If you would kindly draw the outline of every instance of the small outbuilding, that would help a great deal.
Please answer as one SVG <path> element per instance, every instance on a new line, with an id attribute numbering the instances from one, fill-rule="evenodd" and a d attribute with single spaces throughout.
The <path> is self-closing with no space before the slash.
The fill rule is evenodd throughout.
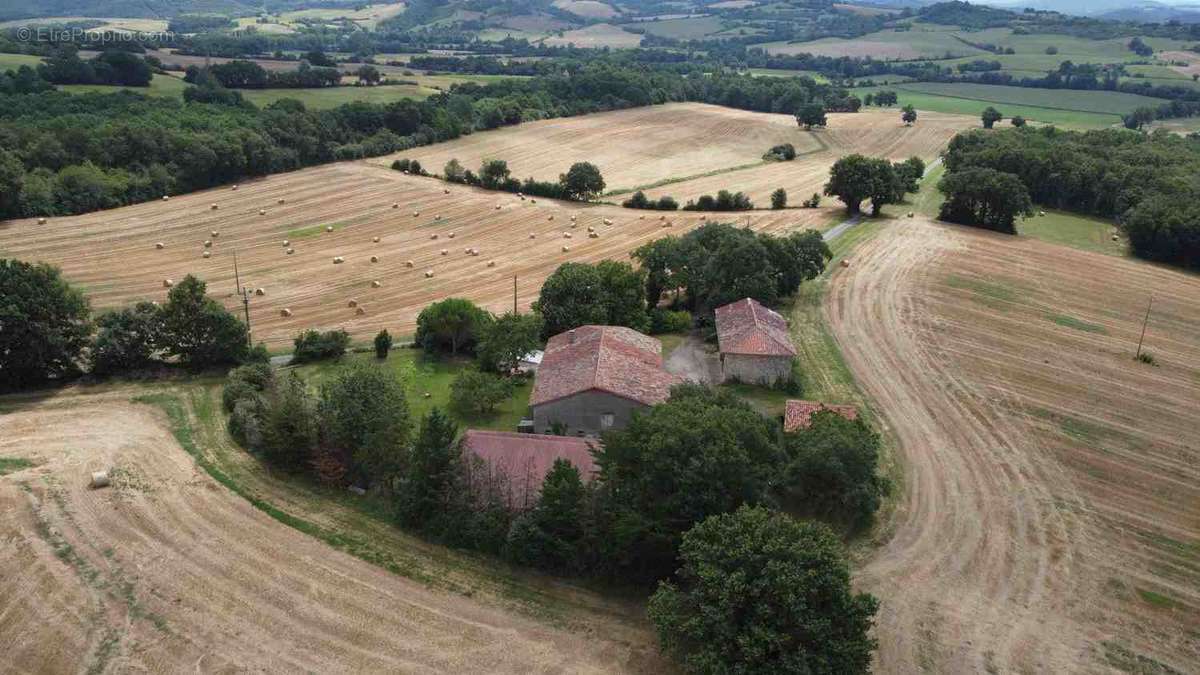
<path id="1" fill-rule="evenodd" d="M 857 407 L 850 405 L 826 404 L 821 402 L 801 400 L 788 400 L 785 405 L 784 420 L 784 432 L 792 432 L 808 428 L 811 424 L 811 418 L 814 413 L 825 411 L 832 411 L 851 421 L 856 420 L 858 416 Z"/>
<path id="2" fill-rule="evenodd" d="M 464 452 L 479 458 L 488 475 L 505 494 L 508 507 L 516 512 L 532 507 L 538 499 L 542 483 L 557 459 L 562 459 L 575 466 L 584 482 L 589 482 L 597 471 L 592 452 L 598 443 L 595 439 L 485 430 L 467 430 L 461 440 Z"/>
<path id="3" fill-rule="evenodd" d="M 715 318 L 723 379 L 766 386 L 788 380 L 792 375 L 792 364 L 797 352 L 790 338 L 786 318 L 751 298 L 746 298 L 715 309 Z"/>

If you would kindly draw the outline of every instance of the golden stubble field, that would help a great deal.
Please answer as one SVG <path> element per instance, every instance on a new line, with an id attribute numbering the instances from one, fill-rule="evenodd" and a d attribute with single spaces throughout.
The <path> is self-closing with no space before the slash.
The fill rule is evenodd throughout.
<path id="1" fill-rule="evenodd" d="M 234 253 L 243 284 L 265 293 L 251 298 L 250 309 L 254 340 L 284 348 L 301 330 L 343 328 L 362 341 L 384 328 L 397 335 L 412 334 L 418 312 L 430 303 L 448 297 L 465 297 L 496 313 L 512 308 L 515 276 L 518 308 L 528 308 L 545 278 L 564 262 L 628 258 L 629 251 L 654 239 L 696 227 L 707 217 L 750 224 L 755 229 L 778 232 L 823 225 L 836 216 L 835 209 L 770 211 L 736 214 L 671 213 L 662 222 L 658 213 L 540 199 L 527 199 L 409 175 L 365 163 L 338 163 L 193 194 L 80 216 L 49 219 L 43 226 L 33 219 L 0 223 L 0 255 L 55 264 L 88 295 L 96 309 L 126 306 L 140 300 L 163 301 L 167 293 L 163 280 L 177 281 L 190 272 L 209 284 L 209 293 L 241 316 L 241 302 L 235 291 Z M 364 313 L 348 305 L 354 299 Z"/>
<path id="2" fill-rule="evenodd" d="M 828 315 L 847 362 L 898 441 L 905 475 L 898 506 L 857 578 L 881 599 L 877 664 L 882 672 L 1155 672 L 1191 672 L 1200 660 L 1200 321 L 1200 277 L 1150 264 L 924 221 L 904 219 L 856 252 L 851 267 L 835 274 L 829 298 Z M 1145 343 L 1160 365 L 1139 364 L 1133 358 L 1149 294 L 1156 296 Z"/>
<path id="3" fill-rule="evenodd" d="M 605 179 L 607 191 L 624 191 L 609 198 L 619 203 L 634 189 L 644 189 L 649 197 L 674 196 L 680 203 L 724 189 L 746 192 L 760 209 L 768 207 L 771 192 L 783 186 L 794 205 L 816 192 L 820 193 L 834 160 L 854 152 L 901 161 L 915 155 L 931 162 L 958 131 L 978 126 L 978 120 L 968 116 L 922 112 L 915 126 L 904 126 L 898 109 L 828 114 L 829 127 L 812 131 L 802 130 L 791 115 L 758 113 L 696 103 L 673 103 L 659 106 L 534 122 L 498 130 L 473 134 L 450 142 L 418 148 L 370 161 L 386 166 L 399 156 L 418 160 L 430 173 L 441 173 L 446 162 L 456 158 L 466 168 L 476 171 L 485 159 L 504 159 L 515 177 L 554 181 L 575 162 L 587 161 L 597 165 Z M 801 156 L 790 162 L 763 162 L 762 157 L 772 146 L 790 142 Z"/>

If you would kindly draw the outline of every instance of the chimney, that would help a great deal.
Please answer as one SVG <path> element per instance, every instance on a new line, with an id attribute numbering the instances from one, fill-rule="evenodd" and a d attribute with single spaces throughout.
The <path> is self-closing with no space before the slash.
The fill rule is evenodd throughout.
<path id="1" fill-rule="evenodd" d="M 569 339 L 569 344 L 574 344 L 576 336 L 576 329 L 572 329 L 568 331 Z"/>

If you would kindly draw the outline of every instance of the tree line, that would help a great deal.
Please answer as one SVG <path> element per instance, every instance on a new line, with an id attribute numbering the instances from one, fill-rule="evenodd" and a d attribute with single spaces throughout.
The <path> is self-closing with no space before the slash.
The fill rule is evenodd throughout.
<path id="1" fill-rule="evenodd" d="M 1132 252 L 1140 257 L 1192 268 L 1200 267 L 1200 212 L 1195 205 L 1200 194 L 1200 142 L 1168 133 L 1134 134 L 1119 130 L 1076 132 L 1046 127 L 1035 129 L 1026 127 L 989 132 L 975 131 L 958 134 L 945 151 L 946 184 L 954 193 L 987 185 L 995 187 L 986 195 L 978 194 L 967 201 L 1006 204 L 1005 210 L 1014 216 L 1030 211 L 1029 203 L 1114 219 L 1128 236 Z M 974 216 L 964 218 L 962 211 L 946 213 L 955 220 L 983 221 L 979 206 Z M 1011 218 L 1003 218 L 1000 229 L 1012 232 Z"/>
<path id="2" fill-rule="evenodd" d="M 602 63 L 563 74 L 527 80 L 509 80 L 483 85 L 467 82 L 423 101 L 404 99 L 386 104 L 352 103 L 328 110 L 309 110 L 298 101 L 285 99 L 260 109 L 243 100 L 239 93 L 210 80 L 185 91 L 185 101 L 126 93 L 74 95 L 46 90 L 49 85 L 27 66 L 0 76 L 0 195 L 0 217 L 65 215 L 112 207 L 210 187 L 248 176 L 275 173 L 332 161 L 382 155 L 524 121 L 677 101 L 700 101 L 751 110 L 788 113 L 835 90 L 806 78 L 782 79 L 723 75 L 693 78 L 647 68 L 617 67 Z"/>
<path id="3" fill-rule="evenodd" d="M 294 88 L 312 88 L 335 87 L 341 83 L 342 72 L 337 67 L 315 67 L 306 62 L 301 62 L 295 70 L 267 70 L 257 63 L 246 60 L 234 60 L 202 67 L 194 65 L 188 66 L 184 79 L 187 83 L 200 84 L 207 82 L 202 74 L 205 72 L 223 87 L 234 89 Z"/>
<path id="4" fill-rule="evenodd" d="M 163 304 L 142 302 L 130 307 L 106 312 L 93 319 L 91 308 L 83 294 L 64 280 L 56 267 L 0 258 L 0 350 L 0 390 L 15 390 L 68 380 L 86 372 L 99 377 L 147 373 L 173 363 L 195 370 L 268 359 L 264 346 L 250 347 L 247 327 L 214 300 L 206 296 L 206 284 L 189 275 L 171 287 Z"/>

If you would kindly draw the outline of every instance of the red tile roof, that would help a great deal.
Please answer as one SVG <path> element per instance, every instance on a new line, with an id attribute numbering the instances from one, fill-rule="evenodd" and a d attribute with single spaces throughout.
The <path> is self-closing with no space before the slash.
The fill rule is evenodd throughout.
<path id="1" fill-rule="evenodd" d="M 790 339 L 786 320 L 779 314 L 767 308 L 751 298 L 746 298 L 715 309 L 715 315 L 720 353 L 731 354 L 767 356 L 796 356 L 796 350 Z"/>
<path id="2" fill-rule="evenodd" d="M 558 458 L 566 459 L 577 468 L 585 482 L 591 480 L 597 469 L 591 452 L 597 441 L 583 438 L 482 430 L 467 430 L 463 437 L 463 448 L 482 459 L 494 470 L 503 474 L 509 493 L 509 504 L 516 508 L 528 508 L 536 501 L 544 478 Z"/>
<path id="3" fill-rule="evenodd" d="M 858 418 L 857 409 L 851 405 L 832 405 L 819 402 L 799 400 L 788 400 L 785 405 L 784 426 L 784 432 L 791 432 L 811 426 L 811 417 L 814 413 L 822 411 L 832 411 L 852 421 Z"/>
<path id="4" fill-rule="evenodd" d="M 666 401 L 672 386 L 683 381 L 662 368 L 661 343 L 656 339 L 624 327 L 588 325 L 552 337 L 547 344 L 530 399 L 530 405 L 535 406 L 590 390 L 600 390 L 647 405 L 652 405 Z"/>

